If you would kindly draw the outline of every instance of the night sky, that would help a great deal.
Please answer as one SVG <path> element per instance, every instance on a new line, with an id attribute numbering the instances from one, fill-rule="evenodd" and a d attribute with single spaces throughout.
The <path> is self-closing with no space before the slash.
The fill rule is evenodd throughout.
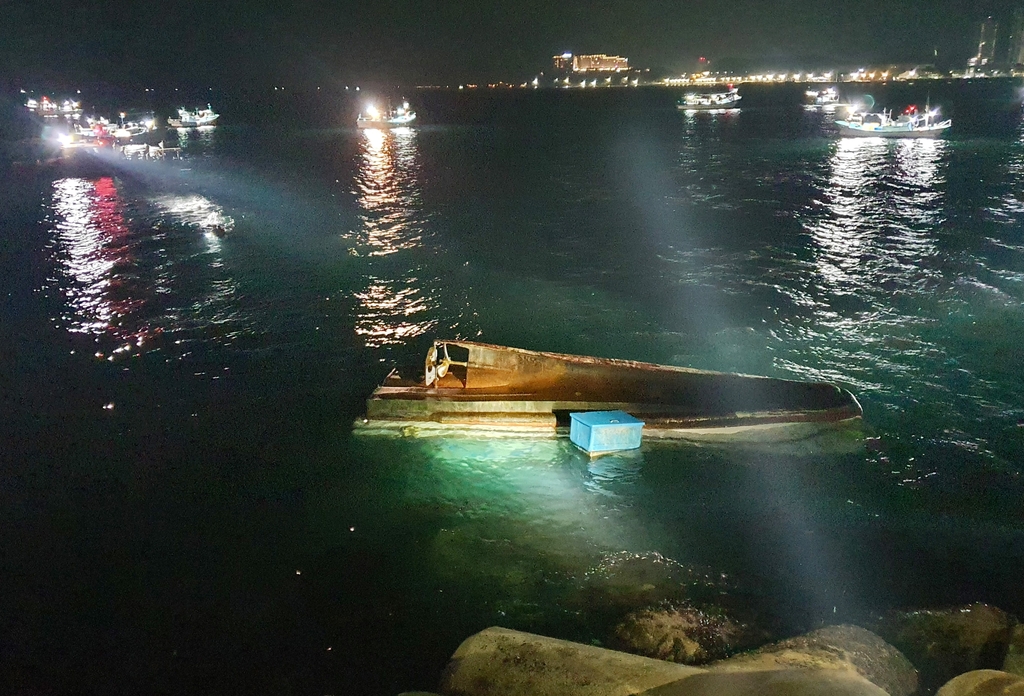
<path id="1" fill-rule="evenodd" d="M 548 67 L 554 52 L 601 52 L 626 55 L 634 66 L 677 73 L 692 67 L 697 56 L 706 55 L 720 69 L 805 69 L 866 63 L 931 61 L 937 47 L 939 66 L 961 66 L 974 49 L 978 23 L 988 13 L 1004 19 L 999 35 L 1005 38 L 1010 10 L 1017 5 L 1009 0 L 862 0 L 844 3 L 815 0 L 604 0 L 586 3 L 544 0 L 369 1 L 313 0 L 280 3 L 258 0 L 113 2 L 109 0 L 0 0 L 0 71 L 16 81 L 100 81 L 124 86 L 210 84 L 220 87 L 286 84 L 296 87 L 352 83 L 360 81 L 430 84 L 503 79 L 523 80 Z"/>

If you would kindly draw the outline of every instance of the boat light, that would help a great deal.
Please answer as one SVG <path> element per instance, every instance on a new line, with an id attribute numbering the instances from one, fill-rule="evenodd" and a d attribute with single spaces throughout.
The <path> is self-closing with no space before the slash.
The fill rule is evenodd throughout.
<path id="1" fill-rule="evenodd" d="M 375 119 L 379 118 L 380 114 L 373 104 L 367 106 L 366 110 L 368 115 L 372 118 Z"/>

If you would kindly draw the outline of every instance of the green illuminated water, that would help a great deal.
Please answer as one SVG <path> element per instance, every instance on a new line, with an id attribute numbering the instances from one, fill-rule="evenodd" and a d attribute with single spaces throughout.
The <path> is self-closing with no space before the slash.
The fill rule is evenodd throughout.
<path id="1" fill-rule="evenodd" d="M 494 624 L 600 643 L 626 611 L 667 599 L 723 608 L 780 634 L 869 617 L 887 609 L 985 600 L 1022 616 L 1024 393 L 1024 127 L 1014 84 L 932 86 L 930 98 L 955 119 L 951 138 L 936 142 L 848 141 L 835 136 L 832 113 L 805 110 L 786 91 L 751 91 L 743 110 L 729 114 L 680 114 L 669 92 L 418 94 L 423 127 L 389 134 L 361 133 L 286 104 L 256 112 L 227 100 L 218 129 L 187 135 L 181 162 L 18 168 L 6 175 L 2 213 L 0 524 L 5 531 L 0 558 L 0 677 L 15 686 L 64 693 L 390 693 L 434 686 L 448 655 L 471 633 Z M 394 364 L 418 365 L 435 335 L 515 346 L 841 383 L 865 406 L 864 429 L 783 445 L 655 446 L 591 461 L 563 440 L 367 439 L 349 431 L 367 395 Z M 892 106 L 925 97 L 920 86 L 874 94 Z"/>

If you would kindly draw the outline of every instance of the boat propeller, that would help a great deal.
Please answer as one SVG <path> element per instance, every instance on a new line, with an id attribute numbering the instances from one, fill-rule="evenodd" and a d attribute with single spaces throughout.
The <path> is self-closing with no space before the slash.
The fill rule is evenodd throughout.
<path id="1" fill-rule="evenodd" d="M 468 367 L 468 362 L 456 361 L 452 360 L 448 353 L 447 344 L 440 344 L 444 355 L 438 363 L 438 345 L 434 344 L 428 351 L 426 359 L 425 372 L 425 382 L 427 386 L 430 386 L 447 375 L 450 367 L 456 365 Z"/>
<path id="2" fill-rule="evenodd" d="M 428 351 L 425 363 L 425 384 L 429 387 L 437 380 L 437 361 L 438 353 L 436 345 L 433 345 Z"/>

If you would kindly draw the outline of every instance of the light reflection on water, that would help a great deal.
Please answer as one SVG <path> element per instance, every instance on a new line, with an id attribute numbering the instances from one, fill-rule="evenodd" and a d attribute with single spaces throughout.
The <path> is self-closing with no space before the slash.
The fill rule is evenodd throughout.
<path id="1" fill-rule="evenodd" d="M 61 179 L 54 182 L 53 205 L 59 260 L 68 280 L 61 284 L 72 314 L 64 316 L 69 331 L 96 335 L 109 334 L 128 341 L 119 351 L 131 350 L 133 344 L 141 347 L 152 331 L 148 325 L 133 327 L 125 320 L 129 315 L 142 311 L 145 300 L 132 278 L 136 264 L 130 231 L 124 218 L 123 205 L 112 177 L 104 177 L 93 181 L 75 178 Z"/>
<path id="2" fill-rule="evenodd" d="M 206 197 L 198 194 L 181 195 L 177 194 L 162 194 L 155 197 L 153 201 L 156 205 L 168 214 L 178 223 L 194 226 L 210 237 L 209 242 L 214 249 L 220 249 L 218 237 L 226 235 L 234 229 L 235 223 L 233 217 L 226 215 L 223 208 Z"/>
<path id="3" fill-rule="evenodd" d="M 419 204 L 417 147 L 415 131 L 409 127 L 388 130 L 366 129 L 361 131 L 362 162 L 355 183 L 355 191 L 360 209 L 360 218 L 363 225 L 359 240 L 370 247 L 368 254 L 372 256 L 384 256 L 417 246 L 422 242 L 423 228 L 414 212 Z"/>
<path id="4" fill-rule="evenodd" d="M 197 128 L 180 128 L 176 129 L 176 136 L 180 145 L 184 148 L 193 147 L 198 145 L 205 149 L 212 146 L 216 142 L 217 126 L 202 126 Z"/>
<path id="5" fill-rule="evenodd" d="M 366 129 L 360 131 L 360 166 L 354 182 L 361 226 L 358 235 L 359 244 L 369 248 L 365 255 L 371 259 L 371 268 L 375 265 L 384 266 L 386 257 L 422 248 L 424 223 L 420 211 L 420 166 L 415 131 L 409 127 L 388 130 Z M 402 269 L 400 259 L 397 264 L 367 274 L 365 289 L 354 293 L 358 303 L 355 331 L 370 349 L 401 344 L 434 330 L 438 323 L 430 311 L 440 306 L 436 296 L 437 277 L 421 269 Z"/>
<path id="6" fill-rule="evenodd" d="M 947 143 L 940 140 L 890 140 L 878 138 L 840 138 L 833 148 L 826 177 L 819 182 L 818 204 L 797 214 L 811 242 L 813 264 L 798 276 L 799 282 L 778 286 L 796 302 L 812 308 L 811 319 L 784 319 L 772 334 L 786 349 L 775 361 L 777 366 L 805 377 L 843 383 L 864 395 L 911 389 L 947 358 L 943 350 L 926 337 L 936 296 L 948 285 L 934 233 L 943 218 Z"/>
<path id="7" fill-rule="evenodd" d="M 149 197 L 134 191 L 125 199 L 121 190 L 125 185 L 108 176 L 94 180 L 71 178 L 54 181 L 53 200 L 56 258 L 67 280 L 55 281 L 67 298 L 69 313 L 63 317 L 69 331 L 113 338 L 120 345 L 110 350 L 109 360 L 143 351 L 160 334 L 198 331 L 217 340 L 229 339 L 249 323 L 236 305 L 237 286 L 232 277 L 223 275 L 222 238 L 234 229 L 234 221 L 221 206 L 201 195 L 160 193 Z"/>
<path id="8" fill-rule="evenodd" d="M 825 282 L 823 287 L 831 292 L 873 293 L 891 283 L 912 284 L 922 290 L 934 273 L 927 271 L 927 259 L 936 255 L 936 248 L 928 233 L 941 221 L 941 202 L 939 165 L 946 144 L 938 140 L 918 139 L 892 140 L 868 138 L 842 138 L 837 144 L 831 163 L 831 174 L 822 191 L 825 211 L 804 223 L 819 248 L 816 264 Z"/>
<path id="9" fill-rule="evenodd" d="M 430 310 L 432 303 L 419 287 L 417 278 L 412 277 L 397 281 L 370 279 L 372 284 L 354 295 L 361 305 L 355 326 L 356 333 L 364 338 L 367 347 L 379 347 L 391 344 L 396 345 L 431 331 L 437 324 L 436 319 L 426 318 L 416 319 Z"/>
<path id="10" fill-rule="evenodd" d="M 736 126 L 740 118 L 740 109 L 704 112 L 692 110 L 682 112 L 682 131 L 677 166 L 685 192 L 692 200 L 719 210 L 728 210 L 737 208 L 737 202 L 727 191 L 726 180 L 730 174 L 724 153 L 714 145 L 723 133 Z"/>

